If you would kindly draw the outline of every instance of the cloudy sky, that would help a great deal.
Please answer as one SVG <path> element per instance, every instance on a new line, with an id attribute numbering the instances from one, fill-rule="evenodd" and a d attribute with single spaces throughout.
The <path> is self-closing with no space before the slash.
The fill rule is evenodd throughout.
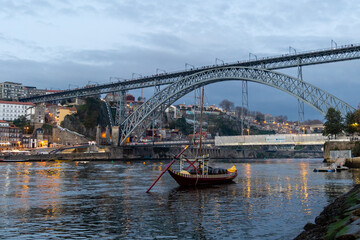
<path id="1" fill-rule="evenodd" d="M 111 77 L 131 78 L 132 74 L 151 75 L 155 73 L 157 68 L 169 72 L 184 69 L 186 63 L 198 66 L 214 64 L 216 58 L 229 62 L 249 59 L 249 52 L 261 57 L 278 55 L 289 52 L 289 45 L 299 52 L 318 49 L 329 48 L 333 39 L 338 45 L 343 45 L 360 43 L 360 2 L 356 0 L 329 0 L 325 1 L 307 0 L 288 1 L 284 0 L 271 1 L 267 0 L 187 1 L 155 0 L 151 1 L 127 0 L 0 0 L 0 81 L 13 81 L 40 88 L 55 89 L 73 88 L 91 83 L 108 83 Z M 303 79 L 329 92 L 355 107 L 360 103 L 360 62 L 353 61 L 312 66 L 303 68 Z M 282 92 L 259 84 L 249 83 L 249 109 L 277 115 L 288 115 L 290 119 L 297 120 L 297 100 Z M 225 98 L 233 102 L 237 105 L 241 105 L 241 82 L 232 81 L 210 85 L 206 88 L 206 101 L 210 104 L 218 104 Z M 323 116 L 306 105 L 305 110 L 305 118 L 323 120 Z M 296 76 L 296 69 L 290 69 L 282 72 Z M 179 101 L 191 103 L 192 96 L 186 96 Z M 148 96 L 153 90 L 144 91 Z M 140 92 L 133 92 L 136 96 Z"/>

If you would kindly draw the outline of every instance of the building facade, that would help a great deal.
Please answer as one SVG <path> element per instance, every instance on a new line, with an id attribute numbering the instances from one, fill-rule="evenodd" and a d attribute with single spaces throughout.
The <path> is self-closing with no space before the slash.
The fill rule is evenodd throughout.
<path id="1" fill-rule="evenodd" d="M 21 143 L 22 135 L 21 129 L 18 128 L 8 122 L 1 120 L 0 121 L 0 147 L 3 148 L 16 147 L 20 147 Z"/>
<path id="2" fill-rule="evenodd" d="M 24 86 L 20 83 L 10 82 L 2 82 L 4 83 L 0 83 L 0 98 L 5 100 L 17 100 L 26 96 L 25 90 Z"/>
<path id="3" fill-rule="evenodd" d="M 60 126 L 62 121 L 64 121 L 64 120 L 67 115 L 71 115 L 76 113 L 77 111 L 75 107 L 69 107 L 71 108 L 63 107 L 58 107 L 56 114 L 55 119 L 57 125 Z"/>
<path id="4" fill-rule="evenodd" d="M 29 102 L 22 102 L 4 101 L 0 101 L 0 120 L 11 121 L 12 121 L 19 118 L 21 116 L 26 116 L 27 112 L 27 109 L 31 108 L 34 104 Z"/>

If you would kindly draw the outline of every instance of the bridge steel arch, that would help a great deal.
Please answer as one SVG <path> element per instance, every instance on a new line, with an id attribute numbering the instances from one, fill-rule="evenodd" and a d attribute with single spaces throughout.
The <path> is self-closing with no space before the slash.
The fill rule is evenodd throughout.
<path id="1" fill-rule="evenodd" d="M 119 141 L 121 146 L 125 141 L 136 128 L 140 126 L 142 122 L 149 118 L 154 111 L 161 105 L 169 106 L 177 100 L 188 93 L 201 86 L 217 82 L 233 80 L 238 80 L 255 82 L 273 87 L 285 92 L 308 104 L 316 110 L 325 115 L 328 109 L 332 107 L 341 112 L 344 117 L 349 112 L 356 110 L 353 107 L 334 96 L 302 80 L 280 73 L 274 71 L 248 67 L 224 67 L 206 70 L 181 78 L 154 95 L 146 101 L 138 108 L 126 119 L 121 123 L 121 137 Z"/>

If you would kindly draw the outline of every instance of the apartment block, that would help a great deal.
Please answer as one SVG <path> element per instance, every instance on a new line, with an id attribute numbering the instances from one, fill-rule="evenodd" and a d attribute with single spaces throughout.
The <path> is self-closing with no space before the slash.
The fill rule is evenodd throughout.
<path id="1" fill-rule="evenodd" d="M 9 82 L 2 82 L 4 83 L 0 83 L 0 99 L 13 100 L 17 100 L 26 96 L 24 87 L 21 83 Z"/>

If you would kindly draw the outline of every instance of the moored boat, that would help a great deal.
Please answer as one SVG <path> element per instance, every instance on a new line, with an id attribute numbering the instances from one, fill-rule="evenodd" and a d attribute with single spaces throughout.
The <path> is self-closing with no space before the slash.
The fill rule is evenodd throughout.
<path id="1" fill-rule="evenodd" d="M 210 185 L 214 185 L 226 183 L 231 182 L 237 175 L 237 170 L 235 164 L 231 169 L 213 168 L 209 167 L 208 164 L 209 159 L 208 156 L 204 156 L 193 159 L 189 159 L 185 158 L 180 159 L 180 164 L 178 172 L 170 167 L 168 170 L 169 173 L 180 186 L 191 186 Z M 190 167 L 193 168 L 189 171 L 188 171 Z"/>
<path id="2" fill-rule="evenodd" d="M 227 169 L 223 169 L 217 168 L 214 169 L 208 166 L 209 159 L 209 155 L 202 156 L 202 127 L 203 113 L 204 91 L 204 87 L 202 87 L 201 107 L 200 116 L 200 127 L 198 156 L 201 156 L 193 159 L 184 158 L 186 157 L 181 158 L 183 152 L 190 146 L 186 146 L 179 154 L 175 156 L 173 160 L 168 164 L 165 167 L 158 177 L 149 188 L 146 192 L 148 193 L 165 172 L 168 171 L 170 175 L 171 175 L 180 186 L 189 186 L 212 185 L 221 184 L 231 182 L 237 175 L 237 170 L 235 165 L 231 168 Z M 174 171 L 171 167 L 177 159 L 180 159 L 179 171 Z M 195 129 L 194 131 L 194 137 L 195 135 Z"/>

